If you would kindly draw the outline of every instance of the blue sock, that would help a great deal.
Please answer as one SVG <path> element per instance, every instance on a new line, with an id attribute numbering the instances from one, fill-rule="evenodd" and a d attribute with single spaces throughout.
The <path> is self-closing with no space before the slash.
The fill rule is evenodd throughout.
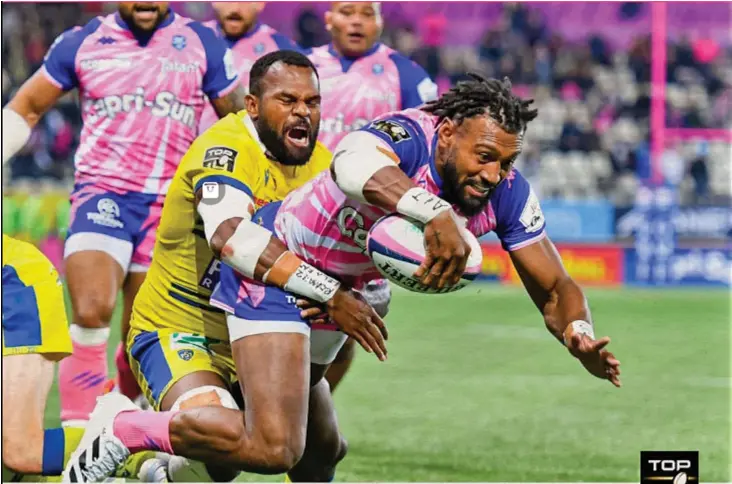
<path id="1" fill-rule="evenodd" d="M 65 445 L 64 428 L 55 428 L 53 429 L 48 429 L 44 431 L 43 455 L 42 466 L 42 475 L 47 476 L 56 476 L 61 475 L 64 469 Z"/>

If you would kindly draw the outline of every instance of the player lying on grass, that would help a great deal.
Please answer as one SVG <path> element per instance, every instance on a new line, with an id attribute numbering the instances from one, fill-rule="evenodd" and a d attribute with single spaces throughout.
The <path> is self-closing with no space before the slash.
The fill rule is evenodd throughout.
<path id="1" fill-rule="evenodd" d="M 2 235 L 2 242 L 2 370 L 2 482 L 35 481 L 59 481 L 63 468 L 82 437 L 84 429 L 76 427 L 44 429 L 44 418 L 48 396 L 53 381 L 56 362 L 69 355 L 72 350 L 62 288 L 57 272 L 49 260 L 33 245 Z M 119 475 L 138 475 L 132 467 L 142 463 L 143 455 L 138 455 L 128 461 Z"/>
<path id="2" fill-rule="evenodd" d="M 284 244 L 288 249 L 277 264 L 302 259 L 356 289 L 381 276 L 365 251 L 366 236 L 373 223 L 385 214 L 396 212 L 425 223 L 426 259 L 416 274 L 424 285 L 439 288 L 458 283 L 471 249 L 460 233 L 464 226 L 477 237 L 494 230 L 509 255 L 529 294 L 543 316 L 548 329 L 590 373 L 620 386 L 618 360 L 604 349 L 610 338 L 594 339 L 590 312 L 581 288 L 569 277 L 555 248 L 545 233 L 545 223 L 539 202 L 526 179 L 512 166 L 522 148 L 526 126 L 538 113 L 528 107 L 532 104 L 513 95 L 510 82 L 473 76 L 471 81 L 464 82 L 421 109 L 409 109 L 381 117 L 366 127 L 345 137 L 336 148 L 330 170 L 288 195 L 282 203 L 262 207 L 253 218 L 276 234 L 269 246 Z M 246 328 L 259 319 L 279 317 L 279 324 L 308 328 L 292 301 L 292 294 L 254 282 L 244 266 L 228 263 L 222 268 L 220 284 L 211 296 L 211 303 L 228 311 L 229 328 Z M 304 315 L 315 316 L 319 309 L 309 308 Z"/>
<path id="3" fill-rule="evenodd" d="M 335 466 L 347 450 L 340 436 L 328 386 L 322 375 L 346 335 L 329 327 L 308 332 L 297 326 L 282 326 L 275 311 L 256 323 L 227 325 L 224 312 L 208 304 L 211 291 L 218 281 L 219 259 L 297 295 L 327 303 L 329 318 L 383 359 L 385 327 L 373 309 L 356 294 L 301 260 L 279 258 L 285 247 L 270 243 L 272 234 L 251 217 L 256 207 L 280 200 L 330 166 L 331 153 L 316 141 L 320 119 L 320 92 L 316 69 L 304 55 L 282 49 L 259 58 L 251 69 L 247 110 L 219 121 L 195 141 L 181 163 L 165 200 L 152 266 L 133 306 L 128 347 L 132 367 L 143 390 L 158 412 L 136 411 L 129 400 L 117 393 L 103 397 L 92 416 L 79 451 L 66 468 L 65 477 L 74 482 L 101 480 L 108 476 L 129 452 L 153 449 L 176 455 L 170 462 L 169 473 L 172 480 L 231 480 L 240 470 L 269 474 L 288 473 L 293 481 L 327 481 L 333 478 Z M 232 389 L 237 381 L 243 390 L 245 412 L 239 410 L 242 390 Z M 182 458 L 202 461 L 206 467 Z"/>

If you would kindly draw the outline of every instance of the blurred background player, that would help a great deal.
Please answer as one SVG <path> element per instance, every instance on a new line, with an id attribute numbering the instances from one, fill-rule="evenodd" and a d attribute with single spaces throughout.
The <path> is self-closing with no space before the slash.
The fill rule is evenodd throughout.
<path id="1" fill-rule="evenodd" d="M 246 111 L 220 121 L 196 140 L 184 158 L 172 184 L 162 217 L 152 267 L 134 303 L 128 347 L 134 372 L 157 412 L 137 411 L 122 394 L 105 395 L 91 419 L 79 451 L 66 470 L 70 480 L 91 480 L 108 475 L 108 458 L 120 462 L 129 451 L 156 448 L 173 455 L 169 469 L 173 481 L 182 479 L 178 472 L 193 473 L 195 481 L 230 480 L 240 470 L 270 474 L 288 472 L 294 481 L 329 481 L 346 450 L 339 433 L 327 385 L 323 379 L 324 366 L 336 355 L 309 346 L 309 327 L 277 324 L 277 305 L 267 311 L 272 320 L 253 325 L 227 321 L 222 310 L 208 304 L 211 291 L 218 281 L 219 259 L 302 296 L 331 302 L 328 313 L 344 333 L 330 330 L 321 335 L 329 343 L 342 342 L 346 334 L 360 335 L 362 331 L 375 331 L 374 351 L 383 356 L 379 319 L 368 304 L 324 274 L 283 255 L 284 247 L 250 216 L 256 208 L 279 200 L 330 166 L 331 154 L 317 141 L 320 96 L 316 70 L 306 56 L 282 49 L 259 58 L 252 69 Z M 207 468 L 177 456 L 205 461 Z M 245 414 L 238 403 L 243 388 Z"/>
<path id="2" fill-rule="evenodd" d="M 331 36 L 331 43 L 312 49 L 309 55 L 320 73 L 322 85 L 321 89 L 323 98 L 320 140 L 332 151 L 341 139 L 350 132 L 360 129 L 373 119 L 388 112 L 416 107 L 437 97 L 437 87 L 422 67 L 379 41 L 385 24 L 379 2 L 334 2 L 325 14 L 326 29 Z M 340 382 L 350 366 L 355 354 L 353 341 L 347 341 L 328 371 L 327 378 L 333 391 Z M 368 284 L 363 291 L 364 295 L 382 317 L 386 315 L 391 295 L 389 285 L 383 280 L 377 280 Z"/>
<path id="3" fill-rule="evenodd" d="M 214 2 L 212 5 L 217 19 L 203 23 L 214 30 L 226 43 L 233 54 L 235 64 L 241 84 L 246 89 L 249 79 L 249 72 L 255 61 L 260 57 L 270 52 L 281 49 L 298 50 L 297 44 L 268 25 L 259 22 L 258 18 L 264 7 L 265 2 Z M 219 119 L 213 105 L 207 105 L 202 115 L 199 132 L 203 132 Z"/>
<path id="4" fill-rule="evenodd" d="M 81 98 L 83 126 L 80 145 L 75 156 L 76 178 L 72 195 L 71 220 L 64 252 L 66 279 L 70 293 L 74 320 L 70 329 L 74 352 L 60 364 L 61 417 L 65 425 L 81 425 L 88 417 L 107 377 L 107 342 L 110 324 L 120 288 L 124 293 L 123 340 L 127 330 L 132 303 L 150 264 L 155 235 L 164 196 L 180 159 L 195 137 L 207 94 L 220 116 L 242 109 L 242 93 L 229 51 L 212 30 L 170 11 L 167 2 L 121 2 L 116 13 L 94 19 L 82 27 L 74 27 L 58 37 L 45 58 L 42 66 L 19 90 L 3 110 L 3 162 L 22 148 L 40 117 L 67 91 L 78 86 Z M 134 399 L 140 394 L 120 342 L 116 355 L 119 390 Z"/>

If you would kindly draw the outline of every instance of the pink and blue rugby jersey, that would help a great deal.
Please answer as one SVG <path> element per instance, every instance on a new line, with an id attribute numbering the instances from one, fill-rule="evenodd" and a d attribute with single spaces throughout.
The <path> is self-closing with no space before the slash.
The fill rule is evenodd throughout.
<path id="1" fill-rule="evenodd" d="M 337 186 L 328 170 L 307 184 L 289 194 L 281 204 L 271 204 L 255 213 L 253 220 L 267 228 L 273 228 L 275 234 L 293 252 L 317 268 L 356 288 L 381 276 L 366 252 L 366 236 L 373 223 L 386 214 L 383 210 L 348 198 Z M 467 228 L 478 237 L 492 231 L 496 233 L 505 250 L 512 251 L 533 244 L 545 237 L 545 224 L 539 203 L 528 182 L 515 168 L 495 190 L 483 211 L 467 220 Z M 416 184 L 439 196 L 442 192 L 442 181 L 435 167 L 434 153 L 436 144 L 437 118 L 417 109 L 411 109 L 386 115 L 361 129 L 375 135 L 392 149 L 401 160 L 399 166 Z M 252 318 L 253 294 L 278 293 L 270 288 L 237 275 L 230 267 L 222 263 L 219 284 L 211 297 L 212 304 L 231 311 L 243 318 Z"/>
<path id="2" fill-rule="evenodd" d="M 241 83 L 248 93 L 249 73 L 255 61 L 260 57 L 271 52 L 279 50 L 301 50 L 294 42 L 271 27 L 265 24 L 257 24 L 249 33 L 237 38 L 228 37 L 222 31 L 217 21 L 213 20 L 203 24 L 216 32 L 218 36 L 224 40 L 233 54 L 235 64 Z M 207 102 L 200 125 L 200 132 L 204 131 L 219 119 L 212 105 Z"/>
<path id="3" fill-rule="evenodd" d="M 81 100 L 83 126 L 80 144 L 75 156 L 76 185 L 93 185 L 103 190 L 119 193 L 133 192 L 151 194 L 165 193 L 181 158 L 197 135 L 199 121 L 208 97 L 215 98 L 225 95 L 235 88 L 239 81 L 232 60 L 232 54 L 212 30 L 199 23 L 170 12 L 166 20 L 147 38 L 136 38 L 117 13 L 94 19 L 84 26 L 71 29 L 58 37 L 46 56 L 42 71 L 51 82 L 66 91 L 78 86 Z"/>
<path id="4" fill-rule="evenodd" d="M 437 97 L 437 87 L 424 70 L 418 65 L 387 46 L 379 43 L 362 56 L 355 59 L 340 56 L 330 44 L 311 49 L 309 56 L 319 72 L 323 100 L 321 108 L 321 122 L 319 140 L 333 151 L 340 140 L 349 132 L 359 130 L 377 117 L 390 112 L 416 107 Z"/>

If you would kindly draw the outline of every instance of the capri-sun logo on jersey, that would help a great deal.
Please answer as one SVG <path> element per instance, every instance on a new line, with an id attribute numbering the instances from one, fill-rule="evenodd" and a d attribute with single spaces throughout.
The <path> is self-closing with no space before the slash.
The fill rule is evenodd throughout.
<path id="1" fill-rule="evenodd" d="M 87 100 L 84 104 L 84 110 L 87 121 L 95 122 L 101 118 L 113 118 L 120 113 L 141 112 L 145 109 L 150 109 L 151 114 L 156 117 L 167 118 L 180 122 L 190 128 L 196 128 L 196 113 L 194 107 L 180 102 L 174 93 L 167 91 L 158 92 L 154 100 L 146 99 L 144 87 L 139 87 L 132 93 L 106 96 L 102 98 Z"/>
<path id="2" fill-rule="evenodd" d="M 107 198 L 102 198 L 97 203 L 97 213 L 87 213 L 87 219 L 96 224 L 116 228 L 124 228 L 124 223 L 118 219 L 120 216 L 120 210 L 118 205 L 114 200 Z"/>

